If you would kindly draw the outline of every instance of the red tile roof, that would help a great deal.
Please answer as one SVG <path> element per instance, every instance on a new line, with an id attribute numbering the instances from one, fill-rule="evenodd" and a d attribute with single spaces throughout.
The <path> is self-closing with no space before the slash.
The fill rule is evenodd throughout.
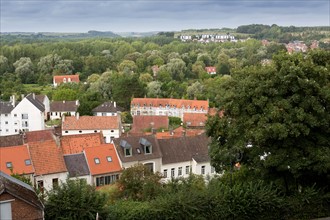
<path id="1" fill-rule="evenodd" d="M 79 77 L 79 75 L 57 75 L 59 76 L 54 76 L 53 79 L 54 82 L 58 84 L 65 82 L 74 82 L 78 83 L 80 82 Z"/>
<path id="2" fill-rule="evenodd" d="M 61 148 L 57 146 L 55 141 L 53 140 L 46 140 L 48 141 L 38 142 L 32 142 L 28 144 L 28 146 L 31 156 L 35 170 L 35 175 L 43 175 L 55 173 L 65 172 L 67 171 L 64 160 L 63 155 Z"/>
<path id="3" fill-rule="evenodd" d="M 132 128 L 130 132 L 131 133 L 136 133 L 143 132 L 147 129 L 152 129 L 150 128 L 158 129 L 163 128 L 166 130 L 167 130 L 169 125 L 169 121 L 168 116 L 150 116 L 144 115 L 146 116 L 138 115 L 137 116 L 133 116 L 133 121 Z"/>
<path id="4" fill-rule="evenodd" d="M 48 130 L 33 131 L 27 132 L 25 133 L 25 137 L 24 139 L 25 143 L 34 142 L 49 140 L 53 140 L 54 129 L 50 129 Z"/>
<path id="5" fill-rule="evenodd" d="M 25 174 L 29 174 L 34 172 L 34 170 L 29 153 L 28 149 L 26 145 L 19 145 L 21 146 L 1 147 L 0 148 L 0 170 L 5 173 L 9 175 L 12 173 Z M 7 166 L 7 162 L 11 162 L 12 166 L 12 172 L 11 171 Z M 25 160 L 30 160 L 30 165 L 25 165 Z"/>
<path id="6" fill-rule="evenodd" d="M 172 131 L 161 132 L 157 132 L 156 134 L 156 138 L 159 139 L 165 139 L 178 137 L 187 136 L 195 136 L 200 135 L 206 132 L 205 131 L 204 129 L 185 129 L 182 127 L 178 127 L 178 128 Z"/>
<path id="7" fill-rule="evenodd" d="M 161 104 L 163 108 L 164 107 L 167 105 L 171 106 L 170 107 L 174 106 L 178 108 L 182 108 L 184 106 L 186 109 L 189 105 L 191 109 L 192 108 L 197 107 L 195 108 L 200 109 L 201 107 L 205 110 L 207 110 L 209 106 L 209 104 L 207 100 L 190 100 L 180 99 L 162 98 L 133 98 L 132 102 L 131 100 L 131 105 L 140 105 L 141 107 L 144 106 L 144 103 L 148 108 L 150 105 L 154 107 L 159 107 Z"/>
<path id="8" fill-rule="evenodd" d="M 207 115 L 205 114 L 188 113 L 184 113 L 183 116 L 183 123 L 187 125 L 189 127 L 204 127 L 207 119 Z"/>
<path id="9" fill-rule="evenodd" d="M 64 121 L 62 118 L 62 130 L 96 130 L 115 129 L 119 129 L 119 122 L 120 118 L 117 116 L 82 116 L 78 117 L 70 116 L 69 117 L 65 117 Z"/>
<path id="10" fill-rule="evenodd" d="M 216 67 L 212 66 L 208 66 L 210 67 L 205 67 L 205 71 L 209 73 L 212 72 L 216 72 Z"/>
<path id="11" fill-rule="evenodd" d="M 91 134 L 86 134 L 72 135 L 62 136 L 61 140 L 61 144 L 63 152 L 64 155 L 71 154 L 75 154 L 83 152 L 84 148 L 99 146 L 104 143 L 103 142 L 103 136 L 99 133 L 93 133 Z"/>
<path id="12" fill-rule="evenodd" d="M 108 173 L 119 172 L 121 171 L 121 167 L 113 144 L 102 144 L 101 146 L 95 147 L 86 148 L 85 150 L 85 154 L 87 159 L 87 162 L 89 166 L 90 172 L 92 175 L 96 175 Z M 94 163 L 96 158 L 100 161 L 99 162 L 98 164 Z M 108 157 L 111 157 L 111 162 L 108 161 Z"/>

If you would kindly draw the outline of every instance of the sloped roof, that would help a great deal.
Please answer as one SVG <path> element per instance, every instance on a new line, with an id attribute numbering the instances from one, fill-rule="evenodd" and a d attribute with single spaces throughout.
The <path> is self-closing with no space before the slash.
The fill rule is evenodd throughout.
<path id="1" fill-rule="evenodd" d="M 145 135 L 143 136 L 138 136 L 122 137 L 113 139 L 113 142 L 115 146 L 119 156 L 122 162 L 126 162 L 141 161 L 159 158 L 162 156 L 158 143 L 155 137 L 151 135 L 147 136 Z M 150 142 L 152 146 L 152 153 L 150 154 L 145 154 L 143 148 L 140 143 L 140 138 L 143 138 Z M 126 141 L 132 148 L 132 156 L 128 157 L 125 157 L 124 150 L 124 149 L 120 144 L 122 140 Z M 138 153 L 138 148 L 141 153 Z"/>
<path id="2" fill-rule="evenodd" d="M 34 142 L 28 143 L 28 145 L 31 157 L 35 170 L 35 175 L 44 175 L 63 172 L 66 172 L 67 170 L 64 162 L 63 155 L 61 148 L 57 146 L 55 141 L 53 140 L 45 140 L 47 141 L 39 142 Z"/>
<path id="3" fill-rule="evenodd" d="M 35 95 L 36 99 L 40 102 L 43 103 L 46 97 L 46 95 Z"/>
<path id="4" fill-rule="evenodd" d="M 9 114 L 14 108 L 13 104 L 10 102 L 8 102 L 0 101 L 0 114 Z"/>
<path id="5" fill-rule="evenodd" d="M 190 137 L 185 137 L 166 139 L 159 139 L 158 141 L 163 155 L 162 159 L 162 163 L 165 164 L 176 163 L 188 161 L 192 161 L 192 158 L 197 158 L 198 162 L 200 162 L 206 158 L 209 160 L 208 153 L 208 149 L 209 141 L 208 137 L 204 134 Z"/>
<path id="6" fill-rule="evenodd" d="M 18 134 L 14 135 L 2 136 L 0 136 L 0 147 L 4 147 L 13 146 L 23 145 L 24 142 L 23 139 L 22 135 Z"/>
<path id="7" fill-rule="evenodd" d="M 117 116 L 80 116 L 77 120 L 77 117 L 71 116 L 67 117 L 65 117 L 65 120 L 62 120 L 62 130 L 97 130 L 102 129 L 100 130 L 109 129 L 119 129 L 119 122 L 120 118 Z"/>
<path id="8" fill-rule="evenodd" d="M 56 75 L 58 76 L 54 76 L 53 79 L 55 82 L 55 83 L 59 84 L 64 82 L 64 77 L 66 80 L 66 82 L 73 82 L 79 83 L 80 82 L 79 75 Z M 69 80 L 70 78 L 70 81 Z"/>
<path id="9" fill-rule="evenodd" d="M 50 103 L 50 111 L 53 112 L 76 112 L 79 106 L 79 102 L 78 104 L 77 101 L 54 101 Z"/>
<path id="10" fill-rule="evenodd" d="M 158 107 L 160 106 L 164 107 L 167 105 L 171 106 L 169 107 L 175 106 L 176 108 L 180 108 L 185 107 L 186 109 L 189 105 L 191 109 L 192 108 L 196 107 L 198 109 L 202 108 L 206 110 L 208 109 L 209 105 L 208 101 L 206 100 L 190 100 L 180 99 L 162 98 L 133 98 L 131 102 L 131 105 L 147 106 L 148 107 L 152 106 L 153 107 Z"/>
<path id="11" fill-rule="evenodd" d="M 36 94 L 28 94 L 25 98 L 28 100 L 37 108 L 42 112 L 46 111 L 45 110 L 45 107 L 43 103 L 38 100 L 35 95 Z"/>
<path id="12" fill-rule="evenodd" d="M 27 146 L 25 145 L 19 145 L 21 146 L 0 147 L 0 170 L 5 173 L 9 175 L 13 173 L 22 174 L 30 174 L 34 172 L 34 169 L 32 163 Z M 11 163 L 12 167 L 11 169 L 7 167 L 6 163 Z M 24 163 L 27 159 L 30 163 L 28 164 Z"/>
<path id="13" fill-rule="evenodd" d="M 92 175 L 96 175 L 108 173 L 119 172 L 121 171 L 121 167 L 113 144 L 102 144 L 101 146 L 90 148 L 86 148 L 85 151 L 86 156 L 90 170 L 90 171 Z M 94 159 L 98 159 L 99 163 L 97 164 Z M 109 162 L 107 157 L 112 157 L 110 158 L 112 159 L 109 158 Z"/>
<path id="14" fill-rule="evenodd" d="M 153 128 L 156 129 L 165 128 L 163 129 L 168 129 L 169 124 L 169 120 L 168 116 L 161 116 L 141 115 L 136 115 L 138 116 L 133 116 L 133 121 L 132 128 L 130 132 L 131 133 L 136 133 L 143 132 L 147 129 Z"/>
<path id="15" fill-rule="evenodd" d="M 169 131 L 161 132 L 157 132 L 156 134 L 156 138 L 159 139 L 165 139 L 177 137 L 190 136 L 195 136 L 200 135 L 204 133 L 205 133 L 205 129 L 185 129 L 181 126 L 173 130 Z"/>
<path id="16" fill-rule="evenodd" d="M 216 67 L 212 66 L 207 66 L 209 67 L 205 67 L 206 72 L 216 72 Z"/>
<path id="17" fill-rule="evenodd" d="M 64 160 L 70 177 L 77 177 L 87 175 L 91 174 L 90 173 L 86 159 L 84 153 L 78 153 L 80 154 L 64 155 Z"/>
<path id="18" fill-rule="evenodd" d="M 183 123 L 184 123 L 189 127 L 205 127 L 205 124 L 207 120 L 207 116 L 206 114 L 198 113 L 184 113 L 183 116 Z"/>
<path id="19" fill-rule="evenodd" d="M 119 112 L 123 111 L 123 108 L 116 105 L 116 103 L 111 101 L 112 102 L 105 102 L 93 109 L 92 112 Z"/>
<path id="20" fill-rule="evenodd" d="M 93 133 L 89 134 L 70 135 L 62 136 L 61 139 L 61 144 L 63 152 L 64 155 L 82 153 L 85 148 L 99 146 L 104 143 L 103 142 L 103 136 L 99 133 Z"/>
<path id="21" fill-rule="evenodd" d="M 47 129 L 49 130 L 45 130 L 33 131 L 25 132 L 25 140 L 24 138 L 25 143 L 34 142 L 49 140 L 53 140 L 54 138 L 54 129 Z"/>
<path id="22" fill-rule="evenodd" d="M 31 205 L 38 208 L 43 211 L 44 210 L 44 206 L 42 203 L 39 199 L 34 190 L 31 186 L 15 178 L 0 171 L 0 183 L 1 181 L 0 188 L 0 195 L 6 192 L 17 198 L 18 198 Z"/>

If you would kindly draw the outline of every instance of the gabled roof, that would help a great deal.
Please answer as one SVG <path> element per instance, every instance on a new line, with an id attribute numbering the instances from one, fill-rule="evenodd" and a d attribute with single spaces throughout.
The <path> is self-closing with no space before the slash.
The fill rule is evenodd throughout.
<path id="1" fill-rule="evenodd" d="M 205 126 L 207 119 L 207 115 L 205 114 L 188 113 L 184 113 L 183 116 L 183 123 L 184 123 L 189 127 L 205 127 Z"/>
<path id="2" fill-rule="evenodd" d="M 80 154 L 64 155 L 64 160 L 70 177 L 76 177 L 83 176 L 91 174 L 90 173 L 86 159 L 84 153 L 78 153 Z"/>
<path id="3" fill-rule="evenodd" d="M 74 101 L 67 101 L 63 100 L 65 101 L 54 101 L 50 103 L 50 111 L 53 112 L 75 112 L 77 111 L 79 106 L 79 102 L 78 100 Z"/>
<path id="4" fill-rule="evenodd" d="M 28 100 L 37 108 L 42 112 L 46 111 L 45 110 L 45 108 L 44 104 L 37 99 L 35 94 L 28 94 L 25 98 Z"/>
<path id="5" fill-rule="evenodd" d="M 54 138 L 54 129 L 48 129 L 50 130 L 45 130 L 33 131 L 25 132 L 25 136 L 24 141 L 25 143 L 34 142 L 49 140 L 53 140 Z"/>
<path id="6" fill-rule="evenodd" d="M 82 153 L 85 148 L 99 146 L 104 143 L 103 142 L 103 136 L 99 133 L 93 133 L 89 134 L 85 134 L 73 135 L 62 136 L 61 139 L 61 144 L 63 152 L 64 155 Z"/>
<path id="7" fill-rule="evenodd" d="M 162 116 L 136 115 L 138 116 L 133 116 L 133 121 L 132 128 L 130 132 L 131 133 L 142 133 L 147 129 L 152 129 L 150 128 L 158 129 L 162 128 L 164 129 L 168 129 L 169 124 L 169 120 L 168 116 Z"/>
<path id="8" fill-rule="evenodd" d="M 9 114 L 14 108 L 13 104 L 11 103 L 13 102 L 8 102 L 0 101 L 0 114 Z"/>
<path id="9" fill-rule="evenodd" d="M 103 145 L 96 147 L 90 148 L 86 148 L 85 151 L 86 156 L 90 170 L 91 174 L 94 175 L 104 174 L 108 173 L 119 172 L 121 171 L 121 167 L 113 144 L 103 144 Z M 96 163 L 95 159 L 97 159 L 99 163 Z"/>
<path id="10" fill-rule="evenodd" d="M 78 117 L 70 116 L 62 120 L 62 131 L 65 130 L 96 130 L 115 129 L 119 129 L 119 122 L 120 118 L 117 116 L 82 116 Z"/>
<path id="11" fill-rule="evenodd" d="M 203 160 L 208 159 L 202 162 L 209 161 L 208 152 L 209 139 L 205 134 L 197 136 L 189 137 L 185 137 L 166 139 L 159 139 L 158 141 L 163 155 L 162 160 L 162 164 L 178 163 L 187 161 L 191 161 L 194 158 L 197 162 L 201 162 Z"/>
<path id="12" fill-rule="evenodd" d="M 4 147 L 13 146 L 23 145 L 24 141 L 23 142 L 23 138 L 21 134 L 15 134 L 17 135 L 0 136 L 0 147 Z"/>
<path id="13" fill-rule="evenodd" d="M 164 108 L 167 104 L 171 107 L 181 108 L 183 107 L 187 108 L 187 107 L 200 109 L 201 107 L 205 110 L 207 110 L 209 106 L 209 104 L 207 100 L 189 100 L 181 99 L 161 98 L 133 98 L 131 102 L 131 105 L 138 105 L 141 107 L 145 106 L 148 107 L 152 106 L 153 107 L 159 107 L 160 105 Z"/>
<path id="14" fill-rule="evenodd" d="M 19 145 L 21 146 L 0 147 L 0 170 L 5 173 L 9 174 L 9 175 L 13 173 L 22 174 L 30 174 L 34 172 L 34 170 L 29 153 L 28 149 L 26 145 Z M 7 163 L 11 163 L 11 168 L 7 168 Z"/>
<path id="15" fill-rule="evenodd" d="M 209 67 L 205 67 L 206 72 L 216 72 L 216 67 L 212 66 L 207 66 Z"/>
<path id="16" fill-rule="evenodd" d="M 63 155 L 61 148 L 57 146 L 55 141 L 53 140 L 45 140 L 47 141 L 39 142 L 34 142 L 28 143 L 28 145 L 31 157 L 35 170 L 35 175 L 44 175 L 63 172 L 66 172 L 67 170 L 64 162 Z"/>
<path id="17" fill-rule="evenodd" d="M 17 198 L 33 206 L 38 208 L 43 211 L 44 210 L 44 206 L 41 201 L 40 201 L 33 188 L 29 185 L 19 180 L 0 171 L 0 183 L 1 181 L 0 188 L 0 195 L 4 193 L 8 193 Z"/>
<path id="18" fill-rule="evenodd" d="M 58 76 L 54 76 L 53 79 L 55 83 L 59 84 L 65 82 L 63 81 L 68 82 L 74 82 L 78 83 L 80 82 L 79 77 L 79 75 L 56 75 Z"/>
<path id="19" fill-rule="evenodd" d="M 92 112 L 119 112 L 123 111 L 123 108 L 120 107 L 116 105 L 116 102 L 114 102 L 110 101 L 112 102 L 105 102 L 93 109 Z"/>
<path id="20" fill-rule="evenodd" d="M 43 103 L 44 101 L 47 96 L 45 95 L 35 95 L 36 99 L 40 102 Z"/>
<path id="21" fill-rule="evenodd" d="M 161 158 L 161 152 L 157 141 L 155 137 L 151 135 L 149 136 L 138 136 L 122 137 L 113 139 L 113 142 L 115 146 L 119 156 L 122 162 L 126 162 L 141 161 L 153 159 Z M 152 148 L 152 153 L 150 154 L 145 154 L 144 151 L 143 146 L 141 146 L 140 142 L 141 137 L 145 139 L 151 144 Z M 124 147 L 120 144 L 125 142 L 122 141 L 124 141 L 131 146 L 132 150 L 132 156 L 128 157 L 125 157 L 124 151 Z"/>

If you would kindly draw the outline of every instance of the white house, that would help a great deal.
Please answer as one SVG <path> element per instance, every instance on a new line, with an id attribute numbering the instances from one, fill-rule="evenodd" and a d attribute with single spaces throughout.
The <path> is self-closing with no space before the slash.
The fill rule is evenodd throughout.
<path id="1" fill-rule="evenodd" d="M 35 96 L 38 101 L 44 105 L 45 109 L 44 114 L 45 120 L 48 120 L 49 119 L 50 109 L 50 101 L 47 95 L 37 95 Z"/>
<path id="2" fill-rule="evenodd" d="M 134 98 L 131 102 L 131 116 L 138 115 L 164 115 L 169 116 L 180 117 L 182 121 L 184 113 L 208 114 L 209 104 L 207 100 L 188 100 L 180 99 L 158 98 Z"/>
<path id="3" fill-rule="evenodd" d="M 161 172 L 161 152 L 157 140 L 154 136 L 151 135 L 147 136 L 139 136 L 121 137 L 113 140 L 113 144 L 115 145 L 116 151 L 119 157 L 122 168 L 127 168 L 133 166 L 138 163 L 144 164 L 146 166 L 153 172 Z"/>
<path id="4" fill-rule="evenodd" d="M 94 116 L 116 116 L 120 114 L 123 110 L 121 107 L 117 106 L 116 102 L 115 102 L 109 101 L 111 102 L 105 102 L 93 109 L 92 112 Z"/>
<path id="5" fill-rule="evenodd" d="M 62 117 L 62 135 L 84 134 L 101 132 L 103 135 L 105 143 L 111 143 L 112 139 L 117 138 L 121 135 L 122 130 L 121 121 L 119 116 L 81 116 L 80 117 L 78 113 L 74 118 L 74 116 Z"/>
<path id="6" fill-rule="evenodd" d="M 208 155 L 208 148 L 209 140 L 205 134 L 191 137 L 183 137 L 167 139 L 158 139 L 159 144 L 162 154 L 162 164 L 161 169 L 164 176 L 165 181 L 169 180 L 172 178 L 184 177 L 188 177 L 190 173 L 199 175 L 203 175 L 206 179 L 207 176 L 212 176 L 216 174 L 214 168 L 210 164 L 210 159 Z"/>
<path id="7" fill-rule="evenodd" d="M 75 116 L 77 113 L 79 105 L 80 105 L 79 100 L 73 101 L 68 101 L 62 100 L 64 101 L 55 101 L 51 102 L 50 107 L 50 118 L 51 120 L 58 119 L 62 119 L 60 118 L 64 115 Z"/>
<path id="8" fill-rule="evenodd" d="M 17 134 L 21 132 L 27 131 L 31 131 L 42 130 L 45 128 L 44 117 L 45 108 L 43 104 L 36 98 L 35 94 L 30 94 L 25 97 L 17 104 L 13 95 L 11 102 L 0 102 L 0 136 Z"/>

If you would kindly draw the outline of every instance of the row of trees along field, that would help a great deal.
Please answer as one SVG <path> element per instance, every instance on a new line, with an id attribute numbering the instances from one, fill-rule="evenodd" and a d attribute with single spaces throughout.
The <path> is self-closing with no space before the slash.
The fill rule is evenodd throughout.
<path id="1" fill-rule="evenodd" d="M 19 43 L 11 45 L 1 45 L 0 51 L 0 84 L 1 99 L 7 100 L 12 93 L 26 93 L 30 92 L 45 93 L 52 99 L 64 99 L 80 98 L 87 93 L 99 101 L 111 99 L 118 101 L 123 107 L 128 108 L 131 96 L 140 97 L 161 97 L 209 99 L 212 106 L 216 105 L 215 101 L 217 86 L 223 78 L 219 76 L 229 75 L 236 70 L 251 65 L 260 64 L 261 60 L 271 58 L 273 54 L 285 49 L 284 45 L 272 44 L 266 47 L 258 40 L 251 39 L 244 42 L 231 43 L 233 42 L 205 44 L 193 43 L 185 43 L 173 38 L 162 36 L 153 36 L 155 37 L 132 39 L 95 39 L 72 41 L 46 42 L 36 42 L 27 44 Z M 88 85 L 81 85 L 79 89 L 65 88 L 74 90 L 69 97 L 58 97 L 57 91 L 43 88 L 52 83 L 52 76 L 62 74 L 79 74 L 82 81 L 87 81 Z M 212 77 L 206 73 L 205 66 L 217 66 L 218 77 Z M 21 84 L 37 84 L 41 86 L 31 91 L 31 87 L 23 86 Z M 160 70 L 154 75 L 152 68 L 156 64 Z"/>

